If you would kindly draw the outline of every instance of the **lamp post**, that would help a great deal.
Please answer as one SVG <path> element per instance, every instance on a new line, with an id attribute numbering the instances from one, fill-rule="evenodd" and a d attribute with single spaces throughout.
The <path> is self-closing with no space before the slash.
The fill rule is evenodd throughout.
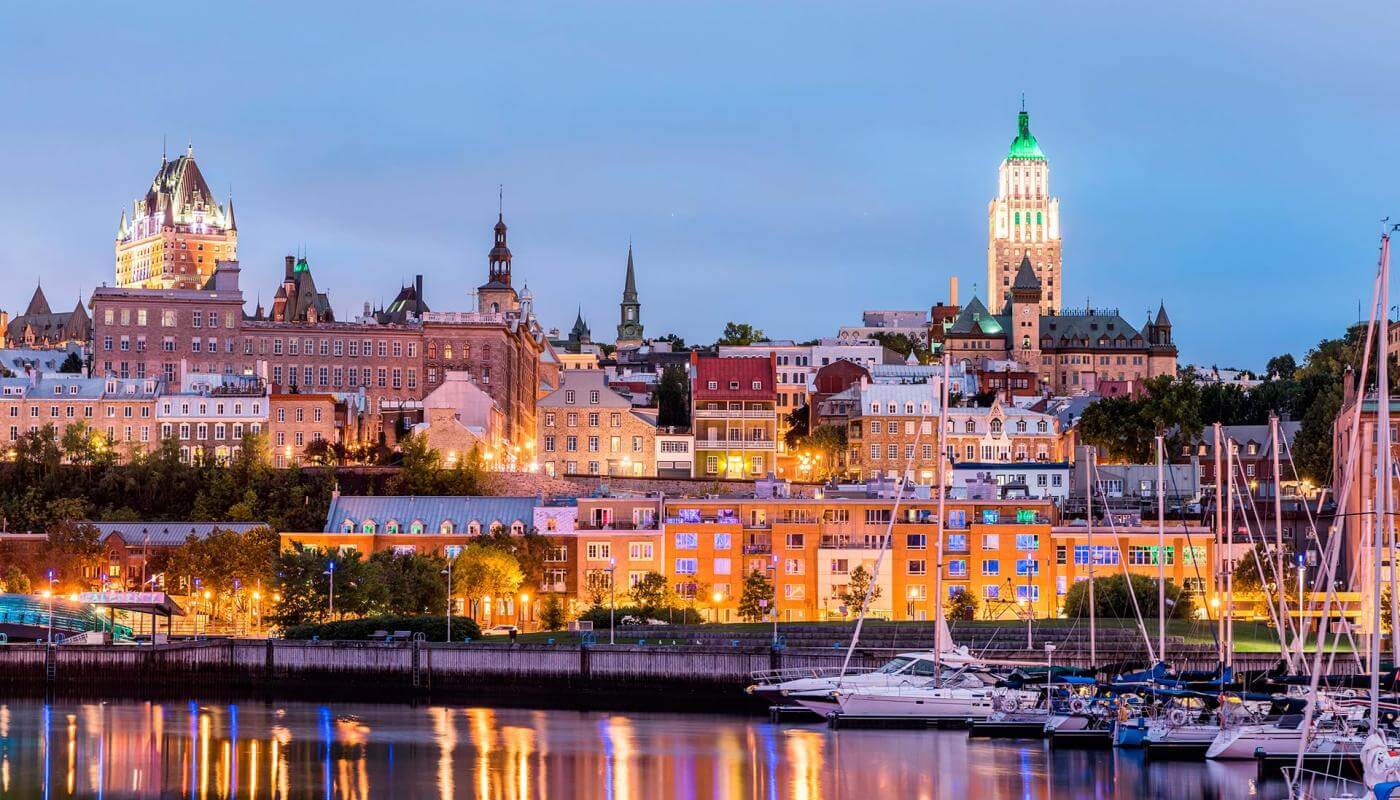
<path id="1" fill-rule="evenodd" d="M 47 573 L 49 584 L 49 590 L 47 591 L 48 607 L 48 643 L 51 647 L 53 643 L 53 615 L 54 611 L 53 606 L 56 581 L 55 571 L 51 568 Z"/>
<path id="2" fill-rule="evenodd" d="M 713 607 L 713 620 L 715 624 L 718 624 L 718 619 L 719 605 L 723 599 L 722 593 L 718 591 L 714 591 L 712 595 Z"/>
<path id="3" fill-rule="evenodd" d="M 773 578 L 772 583 L 774 594 L 772 606 L 771 610 L 773 615 L 773 630 L 772 645 L 776 648 L 778 644 L 778 607 L 777 603 L 778 593 L 778 556 L 776 553 L 771 555 L 770 566 L 773 573 Z"/>
<path id="4" fill-rule="evenodd" d="M 447 596 L 446 603 L 446 641 L 451 643 L 451 631 L 453 606 L 452 585 L 452 570 L 453 558 L 449 553 L 447 561 L 447 567 L 442 573 L 446 575 L 447 581 L 446 592 Z"/>
<path id="5" fill-rule="evenodd" d="M 1053 654 L 1056 649 L 1056 645 L 1047 641 L 1044 645 L 1047 659 L 1047 674 L 1046 678 L 1047 694 L 1047 698 L 1052 694 L 1050 688 L 1053 681 Z"/>
<path id="6" fill-rule="evenodd" d="M 610 645 L 615 644 L 615 611 L 616 607 L 615 600 L 615 579 L 616 557 L 609 558 L 610 590 Z"/>
<path id="7" fill-rule="evenodd" d="M 333 618 L 334 612 L 334 577 L 336 565 L 334 561 L 329 561 L 327 570 L 324 571 L 323 574 L 329 576 L 328 611 L 328 616 Z"/>
<path id="8" fill-rule="evenodd" d="M 530 597 L 528 593 L 522 593 L 519 598 L 519 605 L 517 608 L 517 628 L 523 628 L 527 616 L 526 611 Z"/>

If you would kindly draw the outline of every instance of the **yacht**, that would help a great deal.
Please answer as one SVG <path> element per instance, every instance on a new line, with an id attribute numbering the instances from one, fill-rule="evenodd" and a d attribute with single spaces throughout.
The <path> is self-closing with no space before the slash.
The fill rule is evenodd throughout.
<path id="1" fill-rule="evenodd" d="M 841 674 L 840 670 L 779 670 L 751 674 L 752 684 L 745 689 L 747 693 L 775 705 L 783 706 L 800 705 L 824 715 L 837 707 L 834 701 L 819 709 L 811 707 L 839 687 L 853 689 L 922 686 L 930 682 L 938 674 L 940 660 L 945 670 L 965 667 L 977 662 L 964 648 L 957 648 L 938 655 L 931 651 L 914 651 L 901 653 L 874 670 Z"/>

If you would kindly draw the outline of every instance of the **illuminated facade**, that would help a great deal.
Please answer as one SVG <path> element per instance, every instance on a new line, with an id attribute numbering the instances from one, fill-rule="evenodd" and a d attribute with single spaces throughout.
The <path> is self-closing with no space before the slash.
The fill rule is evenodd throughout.
<path id="1" fill-rule="evenodd" d="M 162 163 L 145 195 L 133 201 L 129 212 L 122 212 L 115 243 L 116 288 L 201 289 L 212 275 L 219 260 L 236 260 L 237 228 L 231 198 L 226 205 L 219 205 L 195 162 L 191 145 L 186 154 L 171 161 L 162 156 Z"/>
<path id="2" fill-rule="evenodd" d="M 992 314 L 1001 313 L 1019 266 L 1024 258 L 1029 258 L 1043 291 L 1040 301 L 1042 313 L 1055 313 L 1061 308 L 1061 249 L 1058 199 L 1050 195 L 1048 161 L 1030 131 L 1028 114 L 1023 107 L 1018 116 L 1018 131 L 999 170 L 997 197 L 989 203 L 988 276 L 987 294 Z"/>

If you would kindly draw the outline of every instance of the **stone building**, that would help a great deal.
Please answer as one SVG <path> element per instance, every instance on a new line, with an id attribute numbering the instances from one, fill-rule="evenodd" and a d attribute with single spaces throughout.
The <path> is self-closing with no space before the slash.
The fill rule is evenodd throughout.
<path id="1" fill-rule="evenodd" d="M 1004 299 L 1016 277 L 1019 265 L 1028 260 L 1034 274 L 1044 290 L 1039 300 L 1042 313 L 1053 314 L 1061 308 L 1062 287 L 1061 272 L 1061 245 L 1058 198 L 1050 196 L 1048 161 L 1029 129 L 1029 118 L 1023 104 L 1018 119 L 1018 132 L 1000 166 L 997 197 L 989 203 L 988 218 L 987 292 L 991 303 L 991 314 L 1001 313 L 1004 309 Z"/>
<path id="2" fill-rule="evenodd" d="M 656 472 L 656 426 L 654 417 L 633 409 L 630 401 L 607 386 L 605 373 L 595 370 L 572 370 L 563 372 L 561 387 L 539 401 L 538 458 L 541 469 L 550 476 L 569 474 L 654 476 Z"/>
<path id="3" fill-rule="evenodd" d="M 445 464 L 455 465 L 476 449 L 487 462 L 507 461 L 508 447 L 504 437 L 505 415 L 490 395 L 474 383 L 465 372 L 450 371 L 443 382 L 423 399 L 424 421 L 413 428 L 414 436 L 424 436 L 429 446 L 440 454 Z M 529 460 L 527 456 L 519 456 L 517 467 L 524 466 Z"/>
<path id="4" fill-rule="evenodd" d="M 8 348 L 49 349 L 64 349 L 74 345 L 85 346 L 92 338 L 92 322 L 80 299 L 71 312 L 52 312 L 41 286 L 37 286 L 24 313 L 7 320 L 0 314 L 0 344 Z"/>
<path id="5" fill-rule="evenodd" d="M 204 286 L 214 272 L 218 262 L 236 260 L 237 227 L 231 198 L 224 206 L 219 205 L 195 162 L 191 145 L 185 154 L 171 161 L 162 153 L 162 163 L 144 196 L 133 201 L 130 210 L 122 212 L 115 243 L 116 271 L 116 288 L 182 289 L 193 290 Z"/>
<path id="6" fill-rule="evenodd" d="M 273 393 L 268 399 L 270 411 L 268 418 L 268 448 L 272 466 L 282 468 L 308 463 L 308 449 L 322 440 L 330 445 L 343 441 L 343 433 L 339 427 L 341 417 L 337 413 L 341 400 L 331 393 L 307 392 L 303 393 Z"/>
<path id="7" fill-rule="evenodd" d="M 268 425 L 270 406 L 270 389 L 262 378 L 249 375 L 214 374 L 187 374 L 175 389 L 158 397 L 156 417 L 160 425 L 160 439 L 172 438 L 178 441 L 182 460 L 193 462 L 211 459 L 216 463 L 227 463 L 241 450 L 245 434 L 263 433 Z"/>
<path id="8" fill-rule="evenodd" d="M 25 375 L 0 379 L 0 449 L 8 450 L 23 435 L 51 425 L 60 437 L 73 425 L 84 424 L 100 439 L 101 446 L 114 448 L 121 458 L 152 449 L 160 441 L 155 410 L 156 399 L 163 387 L 156 379 L 89 378 L 80 375 L 31 372 Z"/>
<path id="9" fill-rule="evenodd" d="M 1042 288 L 1028 256 L 1024 256 L 1001 314 L 991 313 L 978 297 L 973 297 L 946 333 L 944 345 L 955 362 L 961 362 L 969 372 L 984 359 L 1016 361 L 1021 368 L 1037 372 L 1040 394 L 1096 393 L 1100 381 L 1141 381 L 1153 377 L 1176 374 L 1177 349 L 1172 337 L 1172 326 L 1163 305 L 1139 332 L 1114 309 L 1103 308 L 1043 313 Z"/>

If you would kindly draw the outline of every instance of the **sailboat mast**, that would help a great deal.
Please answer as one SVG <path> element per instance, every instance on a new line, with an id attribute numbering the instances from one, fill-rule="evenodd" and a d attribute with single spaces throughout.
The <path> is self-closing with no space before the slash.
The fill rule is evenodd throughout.
<path id="1" fill-rule="evenodd" d="M 1270 444 L 1272 456 L 1275 534 L 1275 579 L 1277 586 L 1277 602 L 1278 606 L 1277 623 L 1280 644 L 1288 655 L 1289 666 L 1292 667 L 1291 649 L 1288 648 L 1286 634 L 1288 630 L 1286 600 L 1287 590 L 1284 569 L 1283 528 L 1282 515 L 1280 453 L 1281 446 L 1279 420 L 1276 414 L 1270 414 Z"/>
<path id="2" fill-rule="evenodd" d="M 1158 654 L 1161 661 L 1166 662 L 1166 639 L 1165 546 L 1165 501 L 1164 478 L 1164 440 L 1162 435 L 1157 435 L 1156 440 L 1157 470 L 1158 528 L 1158 546 L 1157 550 L 1158 576 Z"/>
<path id="3" fill-rule="evenodd" d="M 1090 661 L 1092 667 L 1097 668 L 1096 639 L 1095 593 L 1094 578 L 1096 557 L 1093 541 L 1093 523 L 1092 500 L 1095 466 L 1095 448 L 1089 447 L 1086 453 L 1087 468 L 1086 473 L 1086 509 L 1088 564 L 1088 590 L 1090 649 Z"/>
<path id="4" fill-rule="evenodd" d="M 1224 501 L 1222 481 L 1221 442 L 1222 436 L 1221 423 L 1217 422 L 1213 424 L 1213 447 L 1215 490 L 1215 590 L 1218 603 L 1223 590 L 1223 573 L 1225 561 L 1221 546 L 1223 539 L 1223 505 Z M 1218 616 L 1217 620 L 1218 628 L 1217 642 L 1221 664 L 1225 662 L 1225 630 L 1224 615 L 1217 612 Z"/>
<path id="5" fill-rule="evenodd" d="M 1377 345 L 1377 406 L 1374 505 L 1375 522 L 1372 527 L 1374 556 L 1372 590 L 1372 625 L 1370 669 L 1370 722 L 1372 731 L 1378 730 L 1379 714 L 1382 577 L 1381 568 L 1386 560 L 1387 503 L 1390 487 L 1389 463 L 1390 447 L 1390 402 L 1388 380 L 1389 359 L 1386 324 L 1389 316 L 1389 232 L 1382 234 L 1379 300 L 1375 315 L 1375 333 Z M 1392 605 L 1398 599 L 1392 596 Z"/>
<path id="6" fill-rule="evenodd" d="M 944 639 L 945 614 L 943 610 L 942 578 L 944 567 L 944 540 L 946 481 L 945 461 L 947 457 L 946 443 L 950 369 L 950 357 L 945 347 L 942 360 L 942 376 L 939 401 L 939 419 L 936 443 L 938 450 L 938 506 L 936 565 L 934 588 L 935 642 L 934 651 L 936 684 L 941 678 L 941 656 Z"/>
<path id="7" fill-rule="evenodd" d="M 1225 568 L 1226 596 L 1224 609 L 1226 666 L 1233 666 L 1233 608 L 1234 604 L 1233 589 L 1234 562 L 1233 558 L 1234 504 L 1235 500 L 1234 489 L 1234 477 L 1235 441 L 1231 439 L 1226 442 L 1226 527 Z"/>

